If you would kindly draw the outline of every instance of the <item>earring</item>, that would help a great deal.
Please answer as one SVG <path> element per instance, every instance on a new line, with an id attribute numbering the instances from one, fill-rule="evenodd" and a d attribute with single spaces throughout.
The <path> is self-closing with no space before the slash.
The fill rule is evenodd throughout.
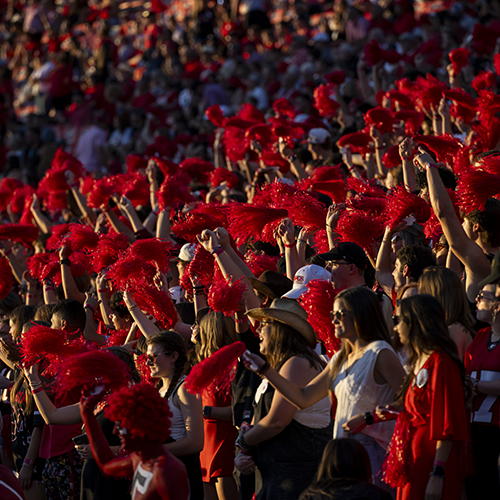
<path id="1" fill-rule="evenodd" d="M 172 369 L 173 368 L 175 368 L 175 364 L 173 361 L 171 364 Z"/>

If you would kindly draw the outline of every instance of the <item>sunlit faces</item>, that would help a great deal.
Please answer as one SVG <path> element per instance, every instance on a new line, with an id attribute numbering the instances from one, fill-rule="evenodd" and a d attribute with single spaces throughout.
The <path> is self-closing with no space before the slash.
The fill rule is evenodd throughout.
<path id="1" fill-rule="evenodd" d="M 491 324 L 494 322 L 494 314 L 498 309 L 498 300 L 495 295 L 496 294 L 497 286 L 496 284 L 490 284 L 483 287 L 483 288 L 476 298 L 477 309 L 476 314 L 477 319 L 484 322 Z"/>
<path id="2" fill-rule="evenodd" d="M 268 348 L 269 340 L 271 333 L 271 328 L 272 322 L 268 321 L 261 321 L 258 332 L 260 341 L 260 352 L 265 355 L 268 353 Z"/>
<path id="3" fill-rule="evenodd" d="M 400 262 L 399 259 L 396 259 L 395 265 L 394 269 L 392 273 L 395 283 L 395 287 L 397 288 L 401 288 L 402 287 L 406 284 L 406 280 L 404 275 L 404 271 L 403 267 Z"/>
<path id="4" fill-rule="evenodd" d="M 334 301 L 334 305 L 332 313 L 332 322 L 335 328 L 335 336 L 340 339 L 353 340 L 353 341 L 357 338 L 357 334 L 353 317 L 350 312 L 346 309 L 343 299 L 338 299 Z"/>
<path id="5" fill-rule="evenodd" d="M 175 370 L 175 362 L 178 356 L 178 352 L 165 352 L 162 347 L 163 346 L 152 344 L 154 345 L 148 345 L 147 350 L 147 355 L 146 360 L 147 364 L 150 368 L 151 374 L 152 377 L 167 378 L 173 377 Z"/>
<path id="6" fill-rule="evenodd" d="M 342 289 L 347 288 L 351 286 L 350 281 L 351 277 L 353 273 L 357 272 L 357 268 L 354 264 L 341 260 L 337 261 L 328 261 L 327 264 L 326 269 L 331 271 L 331 280 L 334 288 L 338 289 Z"/>
<path id="7" fill-rule="evenodd" d="M 400 315 L 400 309 L 398 306 L 396 313 L 393 317 L 394 325 L 394 330 L 398 335 L 400 340 L 403 345 L 408 345 L 409 339 L 409 329 L 408 325 Z"/>
<path id="8" fill-rule="evenodd" d="M 121 316 L 116 312 L 114 311 L 113 310 L 109 316 L 113 323 L 115 330 L 120 330 L 126 327 L 128 322 L 128 318 L 125 318 Z"/>

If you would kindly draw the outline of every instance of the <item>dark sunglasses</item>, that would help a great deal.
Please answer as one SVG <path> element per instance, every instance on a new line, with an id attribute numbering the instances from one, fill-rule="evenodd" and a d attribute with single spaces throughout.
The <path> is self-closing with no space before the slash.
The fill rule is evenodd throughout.
<path id="1" fill-rule="evenodd" d="M 396 326 L 400 323 L 401 319 L 402 318 L 398 315 L 393 315 L 392 318 L 394 326 Z"/>
<path id="2" fill-rule="evenodd" d="M 332 311 L 330 312 L 330 316 L 332 320 L 337 319 L 335 320 L 341 321 L 347 314 L 347 312 L 346 311 L 342 311 L 338 310 L 340 311 Z"/>
<path id="3" fill-rule="evenodd" d="M 148 354 L 146 355 L 146 359 L 147 361 L 152 363 L 156 363 L 157 358 L 164 354 L 168 355 L 172 353 L 168 352 L 160 352 L 162 353 L 154 354 Z"/>

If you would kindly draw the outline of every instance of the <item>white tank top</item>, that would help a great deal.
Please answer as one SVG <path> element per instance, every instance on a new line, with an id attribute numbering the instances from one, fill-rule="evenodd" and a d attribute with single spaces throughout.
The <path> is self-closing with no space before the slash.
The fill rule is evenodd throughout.
<path id="1" fill-rule="evenodd" d="M 176 394 L 179 388 L 186 378 L 186 376 L 182 376 L 171 395 L 168 401 L 170 409 L 172 413 L 172 417 L 170 419 L 170 434 L 171 438 L 177 441 L 186 437 L 187 435 L 185 423 L 181 410 L 175 405 L 173 401 Z"/>
<path id="2" fill-rule="evenodd" d="M 333 438 L 344 438 L 345 432 L 342 425 L 355 415 L 371 412 L 379 405 L 385 406 L 394 402 L 395 392 L 388 383 L 380 385 L 374 380 L 374 370 L 377 357 L 382 350 L 387 349 L 394 353 L 393 349 L 386 341 L 374 341 L 367 345 L 361 358 L 356 361 L 346 371 L 346 362 L 341 368 L 333 383 L 333 390 L 338 401 L 335 419 Z M 387 448 L 393 433 L 395 422 L 389 421 L 366 426 L 362 432 L 374 438 L 383 448 Z M 330 368 L 339 354 L 335 353 L 330 362 Z"/>

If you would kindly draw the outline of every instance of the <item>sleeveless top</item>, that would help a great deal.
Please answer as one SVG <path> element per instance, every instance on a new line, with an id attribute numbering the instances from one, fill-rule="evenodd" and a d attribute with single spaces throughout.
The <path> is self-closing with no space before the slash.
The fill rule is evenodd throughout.
<path id="1" fill-rule="evenodd" d="M 175 405 L 173 401 L 176 394 L 179 388 L 185 380 L 187 376 L 182 376 L 177 384 L 168 401 L 169 406 L 172 413 L 170 421 L 170 437 L 177 441 L 186 437 L 187 435 L 184 419 L 181 410 Z"/>
<path id="2" fill-rule="evenodd" d="M 374 378 L 374 369 L 378 355 L 382 350 L 387 349 L 394 353 L 393 349 L 386 341 L 374 341 L 367 345 L 361 358 L 357 360 L 347 369 L 345 362 L 334 380 L 332 389 L 337 399 L 337 407 L 334 427 L 333 438 L 343 438 L 346 432 L 342 427 L 351 417 L 373 411 L 378 404 L 384 406 L 394 402 L 395 392 L 388 383 L 378 384 Z M 367 435 L 372 437 L 384 448 L 388 447 L 394 428 L 394 421 L 389 421 L 366 426 L 362 432 Z M 330 369 L 339 353 L 335 353 L 330 362 Z"/>

